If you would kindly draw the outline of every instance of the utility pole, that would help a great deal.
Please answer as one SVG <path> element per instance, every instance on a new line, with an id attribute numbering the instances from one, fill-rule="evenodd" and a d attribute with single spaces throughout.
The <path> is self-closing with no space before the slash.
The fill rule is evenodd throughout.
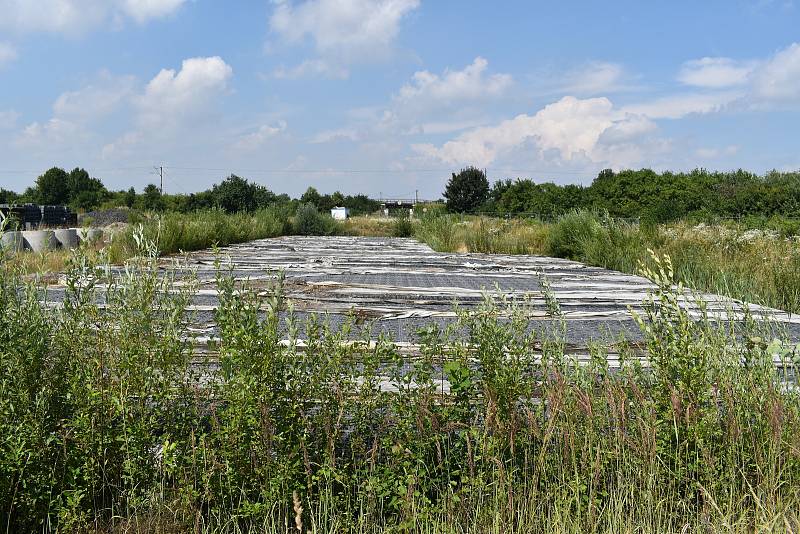
<path id="1" fill-rule="evenodd" d="M 415 190 L 415 205 L 419 203 L 418 196 L 419 198 L 418 191 L 418 190 Z"/>
<path id="2" fill-rule="evenodd" d="M 154 166 L 154 171 L 159 175 L 160 179 L 160 183 L 159 190 L 161 195 L 163 195 L 163 166 Z"/>

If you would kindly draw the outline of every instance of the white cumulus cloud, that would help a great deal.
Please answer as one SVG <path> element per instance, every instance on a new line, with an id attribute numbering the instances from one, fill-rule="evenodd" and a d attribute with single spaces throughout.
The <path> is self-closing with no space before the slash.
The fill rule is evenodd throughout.
<path id="1" fill-rule="evenodd" d="M 626 77 L 625 69 L 620 65 L 616 63 L 606 62 L 591 62 L 583 66 L 570 72 L 566 76 L 566 84 L 562 89 L 570 94 L 592 95 L 619 90 L 625 88 L 625 81 Z"/>
<path id="2" fill-rule="evenodd" d="M 333 73 L 340 77 L 348 65 L 361 61 L 377 59 L 387 54 L 398 34 L 401 20 L 419 6 L 419 0 L 307 0 L 301 3 L 295 3 L 288 0 L 278 0 L 269 22 L 271 31 L 286 43 L 297 44 L 310 39 L 318 56 L 295 68 L 279 69 L 277 75 L 294 76 L 314 74 L 329 75 Z"/>
<path id="3" fill-rule="evenodd" d="M 223 95 L 233 74 L 232 68 L 220 56 L 188 58 L 183 61 L 180 70 L 162 68 L 142 89 L 135 91 L 129 98 L 134 114 L 134 127 L 127 132 L 102 147 L 102 157 L 108 159 L 131 154 L 144 146 L 161 149 L 174 145 L 182 140 L 207 138 L 214 133 L 205 120 L 217 110 L 216 100 Z"/>
<path id="4" fill-rule="evenodd" d="M 690 105 L 690 101 L 694 101 L 699 112 L 718 111 L 731 102 L 730 95 L 738 95 L 737 103 L 744 108 L 757 109 L 768 109 L 795 108 L 800 105 L 800 44 L 793 43 L 769 57 L 756 60 L 739 60 L 723 57 L 707 57 L 686 62 L 679 73 L 678 80 L 685 84 L 704 89 L 705 93 L 693 95 L 680 95 L 670 98 L 667 107 L 673 109 L 670 115 L 680 115 L 678 108 L 685 108 Z"/>
<path id="5" fill-rule="evenodd" d="M 140 22 L 168 15 L 175 12 L 186 0 L 10 0 L 0 0 L 0 29 L 15 33 L 39 31 L 72 34 L 79 34 L 125 17 L 130 17 Z"/>
<path id="6" fill-rule="evenodd" d="M 78 90 L 65 92 L 58 96 L 53 106 L 54 115 L 58 117 L 81 121 L 86 121 L 103 117 L 113 112 L 128 102 L 133 95 L 135 80 L 132 76 L 117 77 L 107 73 L 102 73 L 96 81 Z"/>
<path id="7" fill-rule="evenodd" d="M 783 104 L 800 104 L 800 44 L 795 43 L 778 52 L 754 72 L 752 92 L 755 100 L 761 103 Z"/>
<path id="8" fill-rule="evenodd" d="M 42 123 L 38 122 L 32 123 L 25 127 L 21 134 L 16 138 L 15 143 L 16 146 L 28 148 L 35 147 L 49 147 L 62 146 L 68 143 L 73 143 L 87 136 L 87 132 L 79 125 L 71 121 L 56 117 L 54 117 Z"/>
<path id="9" fill-rule="evenodd" d="M 741 91 L 717 91 L 708 93 L 694 93 L 670 95 L 643 102 L 625 106 L 624 110 L 631 113 L 644 115 L 653 119 L 679 119 L 692 114 L 702 114 L 718 112 L 723 110 L 729 105 L 743 97 L 745 93 Z"/>
<path id="10" fill-rule="evenodd" d="M 487 60 L 479 56 L 462 70 L 454 70 L 446 69 L 441 76 L 427 71 L 419 71 L 414 73 L 411 83 L 405 85 L 401 88 L 397 97 L 400 101 L 422 100 L 451 102 L 466 99 L 475 99 L 487 96 L 499 96 L 512 84 L 512 77 L 507 74 L 496 74 L 486 75 L 488 64 Z"/>
<path id="11" fill-rule="evenodd" d="M 747 83 L 749 76 L 757 66 L 757 62 L 751 61 L 738 61 L 724 57 L 706 57 L 685 62 L 678 75 L 678 80 L 687 85 L 708 88 L 723 88 L 743 85 Z"/>
<path id="12" fill-rule="evenodd" d="M 231 67 L 217 55 L 213 57 L 197 57 L 184 60 L 179 71 L 172 69 L 162 69 L 146 86 L 143 95 L 137 99 L 143 122 L 149 124 L 166 123 L 179 117 L 202 113 L 208 101 L 225 90 L 233 72 Z"/>
<path id="13" fill-rule="evenodd" d="M 160 18 L 175 12 L 184 4 L 185 0 L 124 0 L 122 6 L 123 10 L 129 15 L 137 21 L 141 23 L 151 19 Z"/>
<path id="14" fill-rule="evenodd" d="M 419 153 L 450 164 L 470 164 L 486 166 L 516 150 L 529 149 L 541 155 L 554 154 L 562 161 L 566 162 L 577 159 L 621 165 L 629 165 L 642 156 L 637 147 L 637 140 L 656 129 L 655 124 L 645 117 L 624 112 L 615 108 L 607 98 L 579 99 L 571 96 L 567 96 L 545 107 L 533 115 L 522 114 L 493 126 L 479 127 L 464 133 L 438 147 L 431 144 L 417 144 L 412 147 Z"/>
<path id="15" fill-rule="evenodd" d="M 287 127 L 287 123 L 282 120 L 273 125 L 261 125 L 256 131 L 243 135 L 234 143 L 233 148 L 237 150 L 246 151 L 250 151 L 255 150 L 261 147 L 270 139 L 285 131 Z"/>

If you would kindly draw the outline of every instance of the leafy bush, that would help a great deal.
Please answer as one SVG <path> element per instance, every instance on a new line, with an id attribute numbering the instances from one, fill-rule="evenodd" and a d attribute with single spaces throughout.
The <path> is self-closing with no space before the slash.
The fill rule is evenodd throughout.
<path id="1" fill-rule="evenodd" d="M 331 235 L 337 233 L 337 225 L 335 220 L 329 215 L 319 213 L 316 207 L 313 204 L 308 203 L 300 205 L 297 210 L 294 217 L 293 226 L 294 233 L 298 235 L 311 236 L 318 236 Z"/>
<path id="2" fill-rule="evenodd" d="M 228 213 L 251 212 L 257 209 L 262 209 L 272 203 L 276 202 L 277 198 L 275 194 L 265 187 L 258 184 L 249 182 L 243 178 L 232 174 L 220 183 L 213 186 L 210 192 L 210 196 L 216 206 Z"/>

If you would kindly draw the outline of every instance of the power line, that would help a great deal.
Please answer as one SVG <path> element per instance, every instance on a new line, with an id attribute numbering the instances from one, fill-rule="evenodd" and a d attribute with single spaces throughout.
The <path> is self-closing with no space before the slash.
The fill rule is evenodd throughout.
<path id="1" fill-rule="evenodd" d="M 423 168 L 401 169 L 253 169 L 231 168 L 195 167 L 175 166 L 168 166 L 167 168 L 176 170 L 189 171 L 230 172 L 274 174 L 397 174 L 420 173 L 452 173 L 454 168 Z M 592 174 L 597 171 L 583 170 L 585 171 L 524 169 L 488 168 L 486 170 L 491 172 L 504 173 L 549 174 L 558 174 L 581 175 Z"/>
<path id="2" fill-rule="evenodd" d="M 185 194 L 189 194 L 185 189 L 170 173 L 165 170 L 163 176 L 165 180 L 169 183 L 173 185 L 179 192 Z"/>
<path id="3" fill-rule="evenodd" d="M 104 168 L 82 167 L 91 173 L 102 173 L 126 171 L 143 170 L 149 170 L 152 168 L 148 166 L 138 166 L 134 167 L 124 167 Z M 0 169 L 0 173 L 7 174 L 41 174 L 46 171 L 41 169 L 35 170 L 27 169 L 29 170 L 11 169 L 6 170 Z"/>
<path id="4" fill-rule="evenodd" d="M 165 169 L 188 171 L 225 172 L 235 172 L 261 174 L 399 174 L 422 173 L 452 173 L 454 168 L 421 168 L 399 169 L 356 169 L 352 168 L 342 169 L 293 169 L 267 168 L 257 169 L 253 168 L 215 167 L 165 166 L 155 166 L 156 174 L 160 174 Z M 589 170 L 556 170 L 497 168 L 488 168 L 485 170 L 497 173 L 548 174 L 580 175 L 593 174 L 597 171 Z M 102 168 L 86 167 L 87 170 L 93 173 L 104 173 L 130 171 L 153 170 L 153 167 L 141 166 L 133 166 L 131 167 L 106 167 Z M 22 174 L 41 173 L 41 170 L 7 169 L 0 169 L 0 173 L 7 174 Z"/>

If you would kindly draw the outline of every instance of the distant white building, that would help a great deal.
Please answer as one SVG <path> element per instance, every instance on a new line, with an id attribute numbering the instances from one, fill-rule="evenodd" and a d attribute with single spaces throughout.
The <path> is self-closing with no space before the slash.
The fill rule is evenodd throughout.
<path id="1" fill-rule="evenodd" d="M 331 209 L 331 216 L 336 220 L 346 220 L 349 216 L 349 209 L 345 207 L 335 207 Z"/>

